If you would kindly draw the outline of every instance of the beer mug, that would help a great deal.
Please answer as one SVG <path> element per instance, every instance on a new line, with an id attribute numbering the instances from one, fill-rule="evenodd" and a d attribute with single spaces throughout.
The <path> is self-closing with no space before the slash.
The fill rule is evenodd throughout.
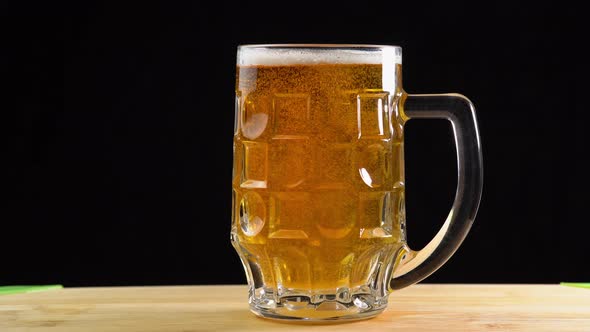
<path id="1" fill-rule="evenodd" d="M 275 45 L 243 45 L 238 47 L 235 115 L 231 241 L 243 264 L 248 281 L 250 311 L 265 318 L 305 321 L 331 321 L 354 320 L 372 317 L 386 309 L 390 292 L 421 281 L 445 263 L 463 241 L 475 218 L 482 191 L 482 156 L 474 106 L 466 97 L 458 94 L 407 95 L 401 84 L 402 54 L 399 46 L 364 45 L 279 44 Z M 404 123 L 421 118 L 442 118 L 451 121 L 456 146 L 458 169 L 458 184 L 454 203 L 448 217 L 433 240 L 421 250 L 413 251 L 407 246 L 405 228 Z"/>

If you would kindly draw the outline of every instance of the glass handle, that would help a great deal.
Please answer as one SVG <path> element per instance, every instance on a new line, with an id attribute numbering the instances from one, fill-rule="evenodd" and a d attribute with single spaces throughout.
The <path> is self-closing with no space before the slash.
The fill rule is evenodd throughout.
<path id="1" fill-rule="evenodd" d="M 483 180 L 483 171 L 481 145 L 474 106 L 465 96 L 458 94 L 441 94 L 413 95 L 409 94 L 401 104 L 401 111 L 410 119 L 418 119 L 441 118 L 449 120 L 452 125 L 456 145 L 458 177 L 456 194 L 452 208 L 444 224 L 432 240 L 420 251 L 410 251 L 401 260 L 393 275 L 390 285 L 391 289 L 400 289 L 421 281 L 439 268 L 450 258 L 460 245 L 468 233 L 475 218 L 479 205 L 482 192 Z"/>

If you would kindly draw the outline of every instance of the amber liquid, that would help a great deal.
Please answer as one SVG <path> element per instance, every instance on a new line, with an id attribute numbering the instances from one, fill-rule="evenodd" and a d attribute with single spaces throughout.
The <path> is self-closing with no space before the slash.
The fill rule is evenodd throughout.
<path id="1" fill-rule="evenodd" d="M 320 290 L 355 289 L 372 286 L 389 271 L 405 240 L 401 227 L 404 223 L 403 128 L 399 113 L 395 106 L 400 94 L 399 83 L 384 87 L 387 75 L 381 65 L 359 64 L 313 64 L 305 65 L 242 66 L 237 68 L 236 129 L 234 139 L 233 202 L 232 241 L 244 264 L 250 283 L 255 288 L 268 288 L 280 293 L 286 290 Z M 391 77 L 401 77 L 401 73 L 391 73 Z M 400 65 L 392 70 L 400 71 Z"/>

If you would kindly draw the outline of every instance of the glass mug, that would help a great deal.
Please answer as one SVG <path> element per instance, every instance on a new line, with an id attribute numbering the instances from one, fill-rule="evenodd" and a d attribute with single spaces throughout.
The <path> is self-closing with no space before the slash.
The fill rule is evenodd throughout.
<path id="1" fill-rule="evenodd" d="M 375 316 L 386 308 L 390 292 L 421 281 L 444 264 L 462 242 L 470 228 L 477 212 L 482 190 L 482 156 L 474 107 L 466 97 L 458 94 L 411 95 L 404 92 L 401 83 L 401 48 L 397 46 L 363 45 L 277 44 L 277 45 L 239 45 L 237 56 L 231 241 L 243 264 L 248 281 L 250 310 L 258 316 L 286 320 L 313 321 L 356 320 Z M 421 118 L 447 118 L 453 127 L 458 163 L 458 184 L 455 200 L 448 218 L 432 241 L 421 251 L 413 251 L 406 245 L 404 187 L 404 122 Z"/>

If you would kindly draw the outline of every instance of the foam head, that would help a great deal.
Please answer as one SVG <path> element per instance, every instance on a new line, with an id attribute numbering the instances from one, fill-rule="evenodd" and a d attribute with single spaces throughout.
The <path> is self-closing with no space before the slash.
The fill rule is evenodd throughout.
<path id="1" fill-rule="evenodd" d="M 304 45 L 289 44 L 285 45 L 246 45 L 238 47 L 237 64 L 241 66 L 268 65 L 320 64 L 401 64 L 401 48 L 397 46 L 359 45 Z"/>

